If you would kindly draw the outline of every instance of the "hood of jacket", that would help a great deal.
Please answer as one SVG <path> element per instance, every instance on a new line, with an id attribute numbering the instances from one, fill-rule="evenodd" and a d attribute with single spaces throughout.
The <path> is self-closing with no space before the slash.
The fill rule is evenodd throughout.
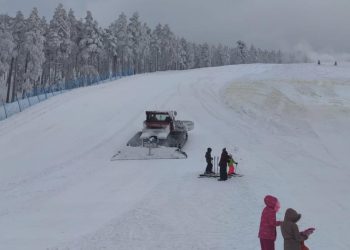
<path id="1" fill-rule="evenodd" d="M 295 223 L 300 220 L 301 216 L 301 214 L 297 213 L 294 209 L 290 208 L 288 208 L 285 213 L 284 221 L 287 221 Z"/>
<path id="2" fill-rule="evenodd" d="M 264 201 L 267 207 L 274 209 L 275 206 L 278 200 L 276 197 L 270 195 L 266 195 L 268 196 L 265 196 Z"/>

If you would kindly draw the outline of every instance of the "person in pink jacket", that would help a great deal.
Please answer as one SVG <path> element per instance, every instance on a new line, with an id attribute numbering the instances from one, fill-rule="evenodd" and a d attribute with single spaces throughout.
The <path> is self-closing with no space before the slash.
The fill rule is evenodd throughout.
<path id="1" fill-rule="evenodd" d="M 265 205 L 266 205 L 262 212 L 260 224 L 258 237 L 260 238 L 261 250 L 275 250 L 275 242 L 277 234 L 277 232 L 276 227 L 281 225 L 282 221 L 276 221 L 276 214 L 280 208 L 280 204 L 277 198 L 273 196 L 269 195 L 267 195 L 264 199 Z"/>

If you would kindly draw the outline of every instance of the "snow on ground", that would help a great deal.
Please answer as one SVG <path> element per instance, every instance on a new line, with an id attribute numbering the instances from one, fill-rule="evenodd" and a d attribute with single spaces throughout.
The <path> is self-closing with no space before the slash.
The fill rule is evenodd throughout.
<path id="1" fill-rule="evenodd" d="M 316 227 L 316 231 L 307 242 L 311 249 L 350 249 L 350 244 L 347 240 L 350 202 L 348 151 L 350 147 L 350 65 L 329 66 L 308 64 L 288 65 L 263 65 L 255 64 L 138 75 L 106 84 L 79 89 L 57 96 L 36 105 L 0 123 L 0 249 L 117 249 L 121 250 L 140 249 L 184 250 L 193 249 L 260 249 L 257 236 L 264 195 L 269 193 L 281 199 L 281 209 L 277 219 L 283 219 L 285 209 L 292 206 L 303 215 L 299 225 L 301 229 L 311 226 Z M 111 161 L 112 156 L 142 125 L 145 109 L 174 110 L 178 111 L 178 119 L 194 120 L 195 126 L 184 149 L 190 157 L 180 160 Z M 238 169 L 244 176 L 223 182 L 196 177 L 205 170 L 204 154 L 209 145 L 216 156 L 224 146 L 239 161 Z M 282 249 L 282 237 L 279 231 L 275 249 Z"/>

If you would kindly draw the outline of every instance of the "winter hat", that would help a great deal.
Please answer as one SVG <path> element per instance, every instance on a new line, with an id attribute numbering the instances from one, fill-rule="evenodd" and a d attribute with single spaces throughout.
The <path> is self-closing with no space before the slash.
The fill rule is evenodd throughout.
<path id="1" fill-rule="evenodd" d="M 271 195 L 266 195 L 264 199 L 264 201 L 266 205 L 267 206 L 273 209 L 274 209 L 276 204 L 278 201 L 279 200 L 275 197 Z"/>
<path id="2" fill-rule="evenodd" d="M 291 208 L 288 208 L 285 213 L 284 221 L 290 221 L 295 223 L 299 221 L 301 217 L 301 214 L 297 213 L 297 211 Z"/>
<path id="3" fill-rule="evenodd" d="M 213 150 L 210 148 L 210 147 L 206 150 L 210 152 Z"/>

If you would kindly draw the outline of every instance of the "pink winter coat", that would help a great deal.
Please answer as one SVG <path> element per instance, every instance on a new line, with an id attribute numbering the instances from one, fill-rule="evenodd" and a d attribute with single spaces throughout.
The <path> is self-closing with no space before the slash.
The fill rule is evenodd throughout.
<path id="1" fill-rule="evenodd" d="M 276 240 L 276 235 L 277 235 L 276 231 L 276 227 L 280 225 L 282 223 L 278 221 L 276 221 L 276 211 L 275 207 L 278 201 L 278 199 L 277 198 L 270 195 L 266 195 L 264 199 L 266 206 L 263 210 L 261 216 L 260 226 L 259 231 L 259 235 L 258 233 L 259 238 L 264 239 Z"/>

